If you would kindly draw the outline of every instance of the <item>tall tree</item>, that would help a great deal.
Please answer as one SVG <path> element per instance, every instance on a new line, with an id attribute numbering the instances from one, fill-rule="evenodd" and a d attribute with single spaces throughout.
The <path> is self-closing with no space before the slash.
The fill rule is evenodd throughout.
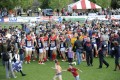
<path id="1" fill-rule="evenodd" d="M 90 0 L 91 2 L 96 3 L 96 0 Z"/>
<path id="2" fill-rule="evenodd" d="M 49 6 L 53 9 L 60 9 L 68 7 L 66 6 L 72 3 L 72 0 L 51 0 Z"/>
<path id="3" fill-rule="evenodd" d="M 120 0 L 112 0 L 111 2 L 111 6 L 113 9 L 120 8 Z"/>

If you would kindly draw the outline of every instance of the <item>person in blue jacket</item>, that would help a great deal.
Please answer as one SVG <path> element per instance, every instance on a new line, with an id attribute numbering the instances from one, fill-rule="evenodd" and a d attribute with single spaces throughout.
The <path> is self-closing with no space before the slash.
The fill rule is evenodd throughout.
<path id="1" fill-rule="evenodd" d="M 99 69 L 101 69 L 103 64 L 103 62 L 106 66 L 107 69 L 109 66 L 108 62 L 105 61 L 104 56 L 104 52 L 106 48 L 106 46 L 105 42 L 101 36 L 100 39 L 100 40 L 98 48 L 99 61 Z"/>

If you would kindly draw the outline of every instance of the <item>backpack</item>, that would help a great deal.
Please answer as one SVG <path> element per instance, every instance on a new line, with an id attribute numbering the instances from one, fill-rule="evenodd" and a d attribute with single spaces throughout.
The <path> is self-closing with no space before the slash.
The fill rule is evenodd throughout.
<path id="1" fill-rule="evenodd" d="M 4 52 L 2 55 L 3 61 L 9 61 L 10 57 L 10 56 L 8 52 Z"/>

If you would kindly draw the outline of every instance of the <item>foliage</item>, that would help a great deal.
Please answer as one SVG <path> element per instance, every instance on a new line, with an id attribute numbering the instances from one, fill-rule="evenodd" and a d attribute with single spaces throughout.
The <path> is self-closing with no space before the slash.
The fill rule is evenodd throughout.
<path id="1" fill-rule="evenodd" d="M 50 0 L 44 0 L 40 1 L 42 2 L 41 8 L 45 9 L 46 8 L 51 8 L 49 6 Z"/>
<path id="2" fill-rule="evenodd" d="M 94 3 L 96 3 L 96 0 L 89 0 L 92 1 Z"/>
<path id="3" fill-rule="evenodd" d="M 106 8 L 110 7 L 111 1 L 112 0 L 89 0 L 95 3 L 103 8 Z"/>
<path id="4" fill-rule="evenodd" d="M 111 2 L 111 6 L 113 9 L 120 8 L 120 0 L 112 0 Z"/>
<path id="5" fill-rule="evenodd" d="M 6 7 L 8 9 L 13 9 L 18 6 L 22 7 L 23 9 L 27 9 L 31 8 L 35 6 L 43 8 L 47 8 L 58 9 L 63 9 L 61 8 L 66 7 L 67 9 L 67 5 L 74 2 L 78 1 L 80 0 L 15 0 L 17 1 L 13 0 L 0 0 L 0 8 L 2 8 Z M 115 9 L 116 8 L 120 8 L 120 0 L 89 0 L 95 3 L 104 8 L 106 8 L 111 7 Z"/>
<path id="6" fill-rule="evenodd" d="M 26 9 L 31 8 L 34 0 L 17 0 L 19 1 L 19 5 L 24 9 Z"/>
<path id="7" fill-rule="evenodd" d="M 61 8 L 68 7 L 66 6 L 72 2 L 72 0 L 41 0 L 42 4 L 41 7 L 41 8 L 45 9 L 46 8 L 59 9 L 63 9 Z M 39 1 L 40 1 L 40 0 L 39 0 Z"/>
<path id="8" fill-rule="evenodd" d="M 12 9 L 16 6 L 18 2 L 16 1 L 15 3 L 14 0 L 0 0 L 0 6 L 1 8 L 5 8 L 6 7 L 8 9 Z"/>

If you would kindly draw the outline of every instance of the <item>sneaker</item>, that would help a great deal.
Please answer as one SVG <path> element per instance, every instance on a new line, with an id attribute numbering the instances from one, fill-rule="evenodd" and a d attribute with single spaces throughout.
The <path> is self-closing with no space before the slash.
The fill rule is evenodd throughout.
<path id="1" fill-rule="evenodd" d="M 49 59 L 46 60 L 49 61 Z"/>
<path id="2" fill-rule="evenodd" d="M 26 76 L 26 74 L 22 74 L 22 76 Z"/>
<path id="3" fill-rule="evenodd" d="M 65 60 L 62 60 L 63 63 Z"/>
<path id="4" fill-rule="evenodd" d="M 76 62 L 72 62 L 72 64 L 76 65 Z"/>
<path id="5" fill-rule="evenodd" d="M 25 61 L 25 64 L 27 64 L 27 61 Z"/>
<path id="6" fill-rule="evenodd" d="M 106 67 L 107 69 L 109 67 L 109 63 Z"/>
<path id="7" fill-rule="evenodd" d="M 46 64 L 42 62 L 41 64 Z"/>
<path id="8" fill-rule="evenodd" d="M 16 78 L 17 78 L 17 76 L 13 77 Z"/>
<path id="9" fill-rule="evenodd" d="M 30 64 L 30 62 L 27 63 Z"/>
<path id="10" fill-rule="evenodd" d="M 42 64 L 40 61 L 38 64 Z"/>
<path id="11" fill-rule="evenodd" d="M 35 61 L 34 59 L 33 61 Z"/>

